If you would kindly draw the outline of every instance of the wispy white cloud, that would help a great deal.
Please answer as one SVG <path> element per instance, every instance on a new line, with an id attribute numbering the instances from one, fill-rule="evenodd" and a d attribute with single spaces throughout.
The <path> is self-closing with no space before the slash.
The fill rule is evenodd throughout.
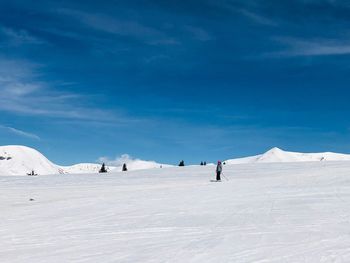
<path id="1" fill-rule="evenodd" d="M 80 24 L 92 29 L 114 35 L 132 37 L 142 41 L 147 44 L 151 45 L 164 46 L 181 45 L 182 41 L 161 29 L 146 25 L 136 20 L 125 20 L 100 13 L 85 12 L 72 9 L 61 8 L 55 11 L 60 14 L 66 16 L 79 22 Z M 190 25 L 187 25 L 182 28 L 187 32 L 191 33 L 193 39 L 200 41 L 208 41 L 213 39 L 213 36 L 208 32 L 202 28 Z"/>
<path id="2" fill-rule="evenodd" d="M 160 38 L 161 39 L 166 36 L 162 32 L 152 27 L 146 26 L 134 20 L 124 20 L 109 16 L 105 14 L 97 13 L 91 13 L 70 9 L 61 9 L 55 10 L 63 15 L 68 16 L 78 21 L 88 27 L 96 30 L 101 31 L 108 33 L 113 34 L 124 36 L 128 36 L 137 38 L 148 39 Z"/>
<path id="3" fill-rule="evenodd" d="M 186 27 L 185 25 L 185 30 L 191 33 L 194 39 L 205 42 L 213 39 L 213 36 L 208 32 L 202 28 L 194 26 L 188 25 Z"/>
<path id="4" fill-rule="evenodd" d="M 156 55 L 149 57 L 148 57 L 143 60 L 147 63 L 151 63 L 165 60 L 169 60 L 171 57 L 166 55 L 158 54 L 160 55 Z"/>
<path id="5" fill-rule="evenodd" d="M 114 159 L 110 159 L 107 157 L 102 157 L 98 159 L 98 162 L 103 163 L 104 163 L 109 166 L 121 167 L 124 164 L 126 164 L 128 169 L 133 170 L 145 169 L 152 168 L 158 168 L 163 165 L 157 163 L 153 161 L 146 161 L 139 159 L 134 158 L 127 154 L 124 154 L 119 157 L 117 157 Z"/>
<path id="6" fill-rule="evenodd" d="M 242 15 L 248 18 L 256 23 L 263 25 L 270 26 L 277 26 L 278 24 L 277 22 L 273 20 L 258 13 L 244 9 L 238 9 L 237 11 Z"/>
<path id="7" fill-rule="evenodd" d="M 233 1 L 226 1 L 221 5 L 236 15 L 238 14 L 239 15 L 245 17 L 251 21 L 257 24 L 265 26 L 277 26 L 279 25 L 278 21 L 267 16 L 267 15 L 262 12 L 262 7 L 258 2 L 252 1 L 242 1 L 246 4 L 243 6 L 235 4 Z"/>
<path id="8" fill-rule="evenodd" d="M 11 28 L 3 26 L 0 26 L 0 34 L 2 34 L 5 38 L 6 43 L 9 45 L 14 46 L 18 46 L 28 44 L 42 44 L 46 42 L 34 36 L 27 31 L 23 29 L 18 30 Z"/>
<path id="9" fill-rule="evenodd" d="M 105 163 L 106 165 L 113 166 L 121 166 L 125 163 L 126 164 L 137 161 L 141 161 L 138 159 L 134 158 L 127 154 L 124 154 L 120 156 L 115 158 L 116 159 L 111 159 L 108 157 L 100 157 L 98 160 L 99 163 Z"/>
<path id="10" fill-rule="evenodd" d="M 165 38 L 163 39 L 159 39 L 153 40 L 149 42 L 148 43 L 148 44 L 153 45 L 161 45 L 165 46 L 170 45 L 168 46 L 175 45 L 180 45 L 181 43 L 180 41 L 175 39 L 176 38 Z"/>
<path id="11" fill-rule="evenodd" d="M 18 114 L 42 116 L 56 118 L 65 118 L 87 120 L 116 121 L 124 118 L 116 116 L 114 113 L 108 111 L 86 105 L 86 97 L 82 95 L 69 92 L 64 92 L 46 82 L 42 81 L 39 73 L 42 66 L 19 60 L 10 60 L 2 58 L 0 61 L 0 111 L 5 111 Z"/>
<path id="12" fill-rule="evenodd" d="M 264 57 L 279 58 L 288 57 L 311 56 L 320 56 L 341 55 L 345 55 L 350 54 L 350 41 L 339 40 L 331 39 L 303 39 L 288 37 L 279 37 L 274 40 L 285 46 L 285 48 L 280 51 L 276 51 L 267 53 L 263 55 Z"/>
<path id="13" fill-rule="evenodd" d="M 12 127 L 1 125 L 0 124 L 0 129 L 2 129 L 12 133 L 19 136 L 28 138 L 37 140 L 41 140 L 41 139 L 38 135 L 21 130 Z"/>

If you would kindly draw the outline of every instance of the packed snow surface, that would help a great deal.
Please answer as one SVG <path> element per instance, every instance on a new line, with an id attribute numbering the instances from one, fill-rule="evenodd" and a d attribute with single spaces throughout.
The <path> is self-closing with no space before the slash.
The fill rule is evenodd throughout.
<path id="1" fill-rule="evenodd" d="M 218 183 L 209 181 L 214 178 L 215 167 L 201 166 L 167 168 L 119 173 L 80 175 L 53 175 L 33 177 L 13 176 L 0 176 L 0 258 L 3 263 L 30 262 L 40 263 L 57 262 L 176 262 L 180 263 L 233 262 L 276 262 L 350 262 L 350 162 L 311 162 L 306 163 L 277 163 L 229 165 L 224 166 L 224 175 L 230 180 Z"/>

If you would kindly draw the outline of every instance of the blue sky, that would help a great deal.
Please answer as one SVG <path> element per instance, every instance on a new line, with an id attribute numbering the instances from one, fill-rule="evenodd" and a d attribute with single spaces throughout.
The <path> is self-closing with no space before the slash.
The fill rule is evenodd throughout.
<path id="1" fill-rule="evenodd" d="M 104 156 L 113 159 L 125 153 L 139 158 L 177 164 L 182 158 L 188 163 L 197 163 L 203 160 L 211 161 L 260 153 L 276 146 L 287 150 L 312 152 L 323 151 L 350 152 L 349 120 L 350 40 L 350 2 L 333 0 L 262 1 L 257 0 L 145 1 L 40 1 L 1 0 L 0 8 L 0 145 L 21 144 L 36 148 L 58 164 L 95 161 Z"/>

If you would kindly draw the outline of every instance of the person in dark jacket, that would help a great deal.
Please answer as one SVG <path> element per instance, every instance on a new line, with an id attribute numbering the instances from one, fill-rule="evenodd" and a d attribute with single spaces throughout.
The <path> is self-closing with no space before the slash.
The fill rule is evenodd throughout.
<path id="1" fill-rule="evenodd" d="M 216 179 L 217 181 L 221 181 L 222 166 L 221 160 L 220 162 L 219 160 L 216 168 Z"/>

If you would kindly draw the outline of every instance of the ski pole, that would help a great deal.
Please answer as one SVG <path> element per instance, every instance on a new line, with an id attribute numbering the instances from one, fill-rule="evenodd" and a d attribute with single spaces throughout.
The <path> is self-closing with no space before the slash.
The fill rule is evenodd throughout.
<path id="1" fill-rule="evenodd" d="M 225 173 L 222 173 L 223 177 L 228 181 L 230 180 L 223 174 Z"/>

